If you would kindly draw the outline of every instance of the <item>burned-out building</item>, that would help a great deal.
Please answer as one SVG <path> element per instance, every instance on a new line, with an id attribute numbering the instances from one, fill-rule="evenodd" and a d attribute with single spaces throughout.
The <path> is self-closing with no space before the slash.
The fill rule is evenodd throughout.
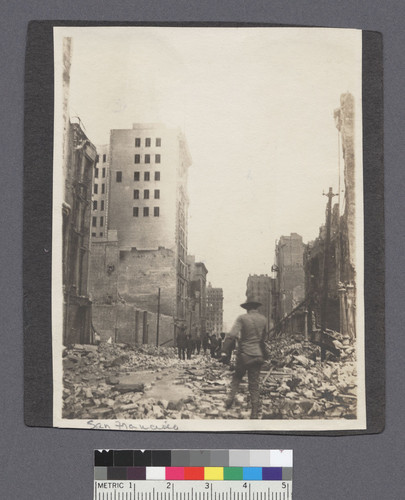
<path id="1" fill-rule="evenodd" d="M 207 289 L 206 282 L 208 271 L 204 263 L 195 261 L 195 256 L 187 256 L 189 284 L 188 282 L 189 297 L 188 328 L 192 336 L 200 338 L 206 331 L 207 307 Z"/>
<path id="2" fill-rule="evenodd" d="M 69 114 L 70 73 L 72 50 L 72 39 L 67 37 L 63 41 L 63 147 L 61 168 L 64 182 L 63 189 L 62 216 L 62 274 L 63 296 L 63 345 L 92 342 L 91 313 L 91 301 L 89 297 L 88 282 L 90 247 L 91 204 L 93 171 L 96 159 L 96 148 L 87 137 L 80 119 L 76 118 L 71 120 Z"/>
<path id="3" fill-rule="evenodd" d="M 304 262 L 303 257 L 305 248 L 302 237 L 296 233 L 292 233 L 288 236 L 281 236 L 276 245 L 276 259 L 277 281 L 279 306 L 278 304 L 279 317 L 282 318 L 290 313 L 304 300 L 305 294 L 305 281 Z"/>
<path id="4" fill-rule="evenodd" d="M 332 204 L 332 199 L 335 195 L 330 188 L 328 195 L 331 200 L 327 207 L 325 224 L 321 227 L 318 238 L 307 246 L 305 258 L 306 278 L 306 291 L 308 298 L 310 317 L 310 329 L 321 325 L 323 315 L 325 327 L 338 331 L 354 339 L 355 334 L 356 284 L 355 249 L 356 242 L 355 235 L 355 221 L 356 217 L 355 196 L 354 120 L 354 98 L 349 92 L 341 96 L 339 108 L 335 110 L 334 116 L 341 143 L 344 165 L 343 176 L 344 184 L 343 195 L 336 193 L 336 202 Z"/>
<path id="5" fill-rule="evenodd" d="M 212 287 L 211 283 L 209 283 L 206 290 L 207 295 L 206 324 L 206 331 L 210 333 L 220 334 L 223 330 L 223 303 L 224 297 L 222 288 Z"/>
<path id="6" fill-rule="evenodd" d="M 64 302 L 64 331 L 63 340 L 65 345 L 71 343 L 88 343 L 92 341 L 91 324 L 91 302 L 89 297 L 88 282 L 90 247 L 91 204 L 93 171 L 96 159 L 96 149 L 86 136 L 80 123 L 70 123 L 66 139 L 68 143 L 66 161 L 64 198 L 63 207 L 63 280 Z"/>

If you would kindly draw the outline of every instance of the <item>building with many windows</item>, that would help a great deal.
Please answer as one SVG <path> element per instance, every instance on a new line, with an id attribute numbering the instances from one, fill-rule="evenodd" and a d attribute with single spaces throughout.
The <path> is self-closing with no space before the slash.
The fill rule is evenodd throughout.
<path id="1" fill-rule="evenodd" d="M 109 148 L 100 149 L 97 171 L 99 182 L 93 182 L 93 220 L 96 238 L 113 234 L 117 252 L 117 261 L 113 262 L 101 249 L 94 265 L 94 276 L 100 267 L 112 277 L 117 273 L 117 296 L 122 300 L 143 310 L 156 313 L 159 307 L 160 313 L 178 320 L 186 320 L 188 307 L 187 223 L 189 202 L 187 192 L 188 167 L 192 164 L 185 138 L 181 131 L 161 124 L 143 124 L 135 123 L 132 128 L 111 130 Z M 93 297 L 101 301 L 113 294 L 98 288 L 101 278 L 93 283 Z M 106 181 L 104 184 L 103 169 L 105 164 Z M 104 216 L 100 209 L 103 201 Z M 105 183 L 105 194 L 102 187 Z"/>
<path id="2" fill-rule="evenodd" d="M 305 282 L 304 259 L 304 252 L 305 246 L 301 235 L 292 232 L 289 236 L 281 236 L 276 245 L 276 269 L 277 273 L 278 309 L 278 316 L 281 319 L 293 311 L 305 298 Z"/>
<path id="3" fill-rule="evenodd" d="M 190 255 L 187 257 L 188 267 L 188 274 L 189 280 L 188 284 L 189 298 L 189 306 L 188 329 L 193 338 L 201 338 L 206 331 L 207 298 L 206 278 L 208 271 L 204 263 L 195 261 L 195 256 Z"/>
<path id="4" fill-rule="evenodd" d="M 211 333 L 220 334 L 223 330 L 223 288 L 215 288 L 209 283 L 206 291 L 207 295 L 207 307 L 206 326 L 207 332 Z"/>
<path id="5" fill-rule="evenodd" d="M 92 212 L 91 233 L 92 241 L 97 241 L 101 238 L 106 238 L 108 229 L 108 210 L 109 174 L 109 145 L 102 145 L 97 147 L 96 163 L 94 168 L 93 183 L 92 206 Z"/>

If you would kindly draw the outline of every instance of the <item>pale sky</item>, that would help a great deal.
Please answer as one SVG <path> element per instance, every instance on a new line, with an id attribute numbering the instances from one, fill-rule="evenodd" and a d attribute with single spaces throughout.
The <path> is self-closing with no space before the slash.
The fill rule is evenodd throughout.
<path id="1" fill-rule="evenodd" d="M 71 116 L 80 116 L 90 140 L 96 145 L 108 143 L 110 129 L 131 128 L 133 122 L 160 122 L 181 128 L 185 133 L 193 161 L 189 171 L 189 252 L 205 263 L 209 271 L 208 278 L 212 285 L 224 289 L 224 319 L 229 330 L 237 315 L 244 311 L 238 306 L 245 299 L 246 283 L 249 274 L 271 274 L 276 239 L 294 232 L 301 234 L 306 242 L 315 239 L 325 216 L 326 198 L 321 193 L 331 187 L 338 189 L 338 135 L 332 114 L 339 106 L 341 94 L 349 91 L 355 96 L 357 125 L 361 126 L 361 30 L 265 28 L 55 28 L 56 36 L 72 36 L 73 44 L 70 103 Z"/>

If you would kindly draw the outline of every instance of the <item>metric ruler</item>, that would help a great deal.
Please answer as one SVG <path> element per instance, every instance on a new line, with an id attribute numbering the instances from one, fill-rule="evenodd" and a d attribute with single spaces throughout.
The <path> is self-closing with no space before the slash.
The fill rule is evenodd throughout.
<path id="1" fill-rule="evenodd" d="M 292 450 L 95 450 L 94 484 L 94 500 L 292 500 Z"/>
<path id="2" fill-rule="evenodd" d="M 95 481 L 94 488 L 94 500 L 101 500 L 292 500 L 292 481 L 251 481 L 247 482 L 239 481 L 210 481 L 206 482 L 194 481 L 174 481 L 170 482 L 158 481 L 147 481 L 143 484 L 139 481 L 122 480 L 113 482 Z"/>

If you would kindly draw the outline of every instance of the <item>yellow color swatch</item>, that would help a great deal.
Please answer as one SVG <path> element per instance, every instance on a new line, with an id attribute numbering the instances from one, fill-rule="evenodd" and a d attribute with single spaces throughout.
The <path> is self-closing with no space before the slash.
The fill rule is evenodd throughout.
<path id="1" fill-rule="evenodd" d="M 223 471 L 223 467 L 204 467 L 204 479 L 207 480 L 223 480 L 224 473 Z"/>

